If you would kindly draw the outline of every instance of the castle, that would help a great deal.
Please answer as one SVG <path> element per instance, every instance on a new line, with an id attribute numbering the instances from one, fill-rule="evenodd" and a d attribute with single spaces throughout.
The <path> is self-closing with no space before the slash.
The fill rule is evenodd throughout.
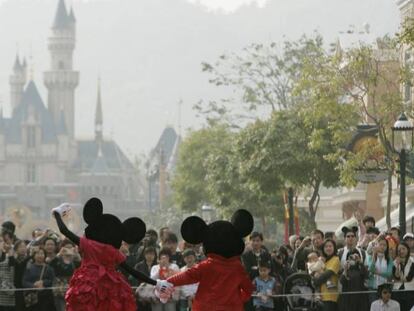
<path id="1" fill-rule="evenodd" d="M 10 77 L 10 94 L 11 118 L 4 118 L 0 112 L 0 215 L 7 215 L 13 206 L 24 206 L 36 219 L 49 219 L 51 208 L 65 201 L 80 205 L 92 196 L 98 196 L 104 201 L 105 211 L 113 211 L 121 217 L 136 214 L 138 209 L 144 206 L 144 192 L 137 171 L 115 141 L 105 139 L 103 135 L 103 122 L 101 97 L 99 85 L 96 105 L 94 138 L 89 140 L 77 140 L 75 136 L 75 90 L 79 83 L 79 72 L 73 69 L 73 57 L 76 41 L 76 21 L 73 9 L 67 10 L 64 0 L 59 0 L 48 43 L 48 48 L 50 55 L 50 69 L 44 72 L 43 81 L 48 93 L 46 106 L 39 93 L 35 82 L 28 77 L 28 67 L 26 61 L 17 55 Z"/>

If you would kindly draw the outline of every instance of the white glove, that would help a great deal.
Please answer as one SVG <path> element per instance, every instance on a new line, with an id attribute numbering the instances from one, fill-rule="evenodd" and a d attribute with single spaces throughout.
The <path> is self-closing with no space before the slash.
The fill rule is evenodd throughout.
<path id="1" fill-rule="evenodd" d="M 169 299 L 174 290 L 174 286 L 173 284 L 168 282 L 165 280 L 157 280 L 157 283 L 155 289 L 155 293 L 162 303 L 166 303 Z"/>
<path id="2" fill-rule="evenodd" d="M 52 211 L 52 215 L 55 212 L 59 213 L 62 217 L 66 216 L 69 213 L 71 209 L 71 207 L 69 203 L 63 203 L 57 207 L 53 208 Z"/>

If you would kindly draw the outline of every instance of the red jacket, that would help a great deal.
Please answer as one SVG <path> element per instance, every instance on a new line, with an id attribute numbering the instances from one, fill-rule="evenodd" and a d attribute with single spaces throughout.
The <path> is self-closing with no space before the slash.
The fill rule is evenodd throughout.
<path id="1" fill-rule="evenodd" d="M 174 275 L 166 280 L 177 286 L 185 285 L 195 283 L 200 283 L 193 303 L 192 311 L 243 311 L 244 302 L 248 301 L 253 291 L 253 285 L 247 273 L 241 263 L 239 255 L 228 259 L 215 254 L 208 254 L 208 258 L 204 261 L 184 272 Z"/>

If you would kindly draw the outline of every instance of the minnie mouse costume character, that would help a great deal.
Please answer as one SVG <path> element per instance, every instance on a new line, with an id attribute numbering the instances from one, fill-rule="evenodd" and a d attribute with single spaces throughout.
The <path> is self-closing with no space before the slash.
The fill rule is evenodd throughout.
<path id="1" fill-rule="evenodd" d="M 78 245 L 82 256 L 81 266 L 75 271 L 70 281 L 69 288 L 66 293 L 65 298 L 68 311 L 137 311 L 135 299 L 131 288 L 125 277 L 120 273 L 116 271 L 116 267 L 121 267 L 137 279 L 156 286 L 157 290 L 164 291 L 170 286 L 166 281 L 154 280 L 128 266 L 125 262 L 126 258 L 119 250 L 122 241 L 129 243 L 137 243 L 144 237 L 146 230 L 146 224 L 138 217 L 129 218 L 122 223 L 116 216 L 109 214 L 103 214 L 102 202 L 97 198 L 90 198 L 83 208 L 83 218 L 88 225 L 85 230 L 85 237 L 79 237 L 69 230 L 64 223 L 61 217 L 70 211 L 70 205 L 65 203 L 52 210 L 57 222 L 60 232 L 73 242 Z"/>
<path id="2" fill-rule="evenodd" d="M 242 238 L 251 233 L 253 229 L 253 217 L 247 210 L 239 210 L 234 213 L 230 222 L 220 220 L 207 225 L 204 220 L 196 216 L 188 217 L 183 223 L 181 227 L 181 233 L 184 240 L 189 243 L 194 244 L 202 243 L 207 256 L 206 260 L 200 263 L 184 272 L 174 275 L 166 280 L 176 286 L 180 286 L 195 283 L 200 283 L 192 306 L 192 311 L 243 311 L 243 306 L 244 302 L 248 301 L 253 291 L 253 285 L 241 262 L 240 257 L 246 247 Z"/>

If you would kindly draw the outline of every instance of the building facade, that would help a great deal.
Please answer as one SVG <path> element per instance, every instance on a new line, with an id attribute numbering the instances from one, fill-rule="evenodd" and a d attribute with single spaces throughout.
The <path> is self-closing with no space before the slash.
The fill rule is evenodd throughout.
<path id="1" fill-rule="evenodd" d="M 122 217 L 137 214 L 139 210 L 144 208 L 144 189 L 139 179 L 137 171 L 114 140 L 104 139 L 101 93 L 100 86 L 98 86 L 95 120 L 95 136 L 88 140 L 78 140 L 75 136 L 75 92 L 79 82 L 79 72 L 74 70 L 73 59 L 76 42 L 76 19 L 72 9 L 68 11 L 63 0 L 59 0 L 48 43 L 50 58 L 49 69 L 44 72 L 43 82 L 47 89 L 47 106 L 43 100 L 34 81 L 28 75 L 28 64 L 17 55 L 9 80 L 11 116 L 7 119 L 0 112 L 0 214 L 10 218 L 10 213 L 26 213 L 24 218 L 49 220 L 51 208 L 65 201 L 81 206 L 89 197 L 96 196 L 103 200 L 106 211 L 111 211 Z M 25 209 L 19 212 L 18 208 Z"/>

